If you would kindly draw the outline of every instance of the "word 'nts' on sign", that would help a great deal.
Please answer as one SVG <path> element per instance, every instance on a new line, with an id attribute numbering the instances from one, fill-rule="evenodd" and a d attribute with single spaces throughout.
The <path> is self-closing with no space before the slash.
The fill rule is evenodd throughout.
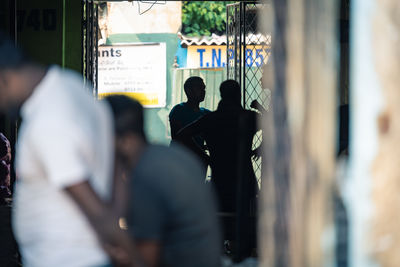
<path id="1" fill-rule="evenodd" d="M 140 44 L 105 46 L 100 46 L 98 52 L 98 91 L 99 97 L 103 97 L 114 94 L 123 94 L 136 99 L 145 107 L 164 107 L 166 104 L 166 43 L 141 43 Z"/>

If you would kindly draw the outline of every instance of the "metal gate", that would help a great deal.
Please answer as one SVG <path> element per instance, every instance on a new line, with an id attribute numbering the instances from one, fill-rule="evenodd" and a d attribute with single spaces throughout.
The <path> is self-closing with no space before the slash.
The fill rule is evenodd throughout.
<path id="1" fill-rule="evenodd" d="M 226 26 L 227 34 L 227 78 L 232 79 L 238 81 L 241 85 L 241 48 L 242 40 L 241 13 L 241 3 L 236 3 L 227 5 L 227 28 Z"/>
<path id="2" fill-rule="evenodd" d="M 86 85 L 92 85 L 93 91 L 93 95 L 97 96 L 98 67 L 98 41 L 99 37 L 98 14 L 98 4 L 93 0 L 82 0 L 82 65 L 82 69 L 85 82 Z"/>
<path id="3" fill-rule="evenodd" d="M 268 110 L 270 95 L 269 91 L 262 88 L 261 78 L 264 64 L 267 64 L 270 53 L 271 43 L 271 36 L 261 31 L 257 25 L 258 19 L 258 15 L 263 8 L 268 8 L 266 4 L 262 4 L 259 2 L 238 2 L 238 3 L 227 5 L 227 78 L 236 80 L 241 85 L 242 91 L 243 107 L 250 110 L 252 101 L 256 101 L 266 110 Z M 257 179 L 260 180 L 261 174 L 261 159 L 253 161 L 253 166 Z M 257 147 L 261 144 L 262 138 L 261 132 L 258 132 L 254 138 L 253 148 Z"/>

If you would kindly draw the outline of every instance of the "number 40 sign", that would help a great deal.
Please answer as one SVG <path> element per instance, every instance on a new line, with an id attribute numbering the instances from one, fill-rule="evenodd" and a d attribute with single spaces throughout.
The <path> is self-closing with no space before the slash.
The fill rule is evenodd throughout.
<path id="1" fill-rule="evenodd" d="M 20 32 L 25 30 L 44 31 L 57 31 L 57 9 L 31 9 L 29 10 L 17 10 L 17 28 Z"/>

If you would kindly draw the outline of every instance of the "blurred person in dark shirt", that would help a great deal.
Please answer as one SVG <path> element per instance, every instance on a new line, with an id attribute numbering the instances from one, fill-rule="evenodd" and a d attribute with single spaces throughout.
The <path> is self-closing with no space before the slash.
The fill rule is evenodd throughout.
<path id="1" fill-rule="evenodd" d="M 143 108 L 136 100 L 119 95 L 106 98 L 113 109 L 116 135 L 116 175 L 121 175 L 125 173 L 126 181 L 125 201 L 127 205 L 121 211 L 121 215 L 127 218 L 128 229 L 135 241 L 138 252 L 148 266 L 201 267 L 215 267 L 220 266 L 220 240 L 214 198 L 210 187 L 204 181 L 200 162 L 186 149 L 179 145 L 169 147 L 147 143 L 143 128 Z M 122 198 L 119 203 L 125 203 Z"/>

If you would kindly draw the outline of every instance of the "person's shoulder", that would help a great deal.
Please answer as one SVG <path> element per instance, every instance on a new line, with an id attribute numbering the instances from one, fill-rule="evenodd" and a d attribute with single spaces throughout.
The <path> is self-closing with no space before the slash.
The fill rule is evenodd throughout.
<path id="1" fill-rule="evenodd" d="M 53 105 L 70 105 L 74 106 L 79 105 L 83 106 L 90 105 L 89 100 L 93 100 L 93 95 L 91 89 L 86 85 L 84 83 L 82 76 L 74 70 L 66 69 L 62 69 L 60 66 L 53 65 L 48 68 L 48 73 L 51 77 L 51 81 L 52 81 L 49 85 L 52 89 L 50 94 L 52 95 Z M 81 101 L 85 101 L 87 103 L 83 105 Z"/>
<path id="2" fill-rule="evenodd" d="M 173 110 L 177 110 L 185 108 L 185 103 L 183 102 L 178 104 L 177 104 L 171 109 Z"/>
<path id="3" fill-rule="evenodd" d="M 194 123 L 195 123 L 198 125 L 202 125 L 203 130 L 204 130 L 210 126 L 214 125 L 220 118 L 220 114 L 216 111 L 211 111 L 205 113 L 197 119 Z"/>
<path id="4" fill-rule="evenodd" d="M 243 115 L 244 114 L 247 116 L 256 117 L 260 116 L 260 113 L 256 112 L 256 111 L 244 109 L 243 111 Z"/>
<path id="5" fill-rule="evenodd" d="M 68 69 L 64 69 L 58 66 L 54 65 L 51 65 L 48 70 L 48 74 L 54 76 L 58 81 L 63 82 L 57 85 L 59 86 L 75 84 L 79 85 L 82 88 L 84 88 L 84 85 L 82 76 L 75 71 L 73 70 Z"/>
<path id="6" fill-rule="evenodd" d="M 169 194 L 173 188 L 179 185 L 192 186 L 197 180 L 200 181 L 202 176 L 201 167 L 200 163 L 196 160 L 195 156 L 179 145 L 176 145 L 168 147 L 163 145 L 149 145 L 143 153 L 132 174 L 134 178 L 133 186 L 136 184 L 150 188 L 159 194 Z"/>
<path id="7" fill-rule="evenodd" d="M 202 107 L 200 107 L 200 109 L 201 113 L 205 115 L 206 114 L 208 114 L 212 112 L 212 111 L 206 108 Z"/>
<path id="8" fill-rule="evenodd" d="M 258 125 L 258 121 L 261 120 L 262 117 L 260 113 L 250 110 L 244 110 L 243 114 L 242 112 L 241 120 L 250 127 L 251 125 L 251 128 L 257 127 L 255 126 Z"/>
<path id="9" fill-rule="evenodd" d="M 175 105 L 171 110 L 169 114 L 169 116 L 170 118 L 174 116 L 185 108 L 185 104 L 184 106 L 185 103 L 181 103 L 176 105 Z"/>
<path id="10" fill-rule="evenodd" d="M 170 149 L 171 148 L 165 145 L 159 144 L 151 144 L 147 146 L 145 153 L 150 154 L 157 154 L 164 155 L 168 153 Z"/>
<path id="11" fill-rule="evenodd" d="M 157 157 L 155 158 L 160 158 L 164 159 L 158 162 L 166 162 L 164 161 L 169 160 L 172 158 L 184 158 L 191 157 L 191 152 L 189 152 L 186 148 L 179 144 L 175 144 L 171 146 L 169 146 L 158 144 L 151 144 L 153 145 L 148 145 L 148 146 L 145 152 L 148 155 L 152 158 Z"/>
<path id="12" fill-rule="evenodd" d="M 59 75 L 68 79 L 71 79 L 79 82 L 83 82 L 83 79 L 81 75 L 77 72 L 71 69 L 62 68 L 58 66 L 51 66 L 50 69 L 54 70 L 54 71 L 59 73 Z"/>
<path id="13" fill-rule="evenodd" d="M 201 168 L 201 166 L 197 159 L 192 152 L 185 147 L 179 144 L 175 144 L 171 146 L 159 145 L 154 144 L 148 146 L 143 156 L 144 162 L 151 163 L 153 171 L 158 172 L 164 173 L 168 170 L 168 173 L 172 173 L 180 169 L 184 169 L 188 168 L 194 171 L 198 168 Z"/>
<path id="14" fill-rule="evenodd" d="M 221 112 L 217 110 L 215 111 L 206 110 L 208 111 L 204 113 L 204 115 L 199 119 L 206 120 L 218 118 L 221 114 Z"/>

